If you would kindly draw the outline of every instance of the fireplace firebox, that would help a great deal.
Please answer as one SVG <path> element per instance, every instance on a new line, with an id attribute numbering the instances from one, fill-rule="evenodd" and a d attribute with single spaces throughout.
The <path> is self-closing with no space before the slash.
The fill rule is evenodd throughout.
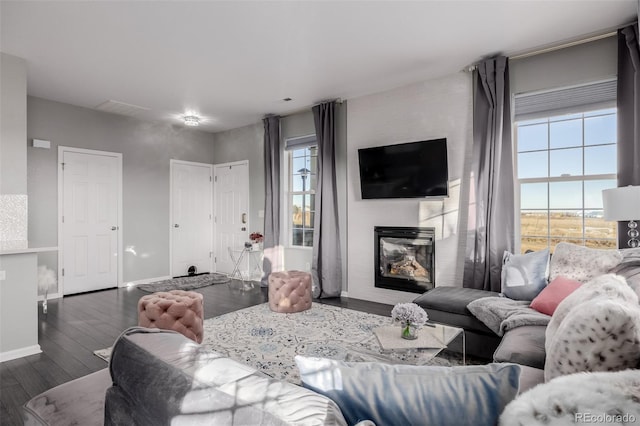
<path id="1" fill-rule="evenodd" d="M 417 227 L 386 227 L 376 226 L 374 230 L 375 236 L 375 247 L 374 251 L 375 261 L 375 287 L 418 293 L 434 288 L 435 284 L 435 228 Z"/>

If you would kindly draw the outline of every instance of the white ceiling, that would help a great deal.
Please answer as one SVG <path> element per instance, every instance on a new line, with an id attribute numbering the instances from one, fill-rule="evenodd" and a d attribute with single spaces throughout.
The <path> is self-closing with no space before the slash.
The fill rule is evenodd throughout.
<path id="1" fill-rule="evenodd" d="M 137 117 L 181 123 L 180 116 L 190 110 L 205 118 L 201 129 L 214 132 L 258 122 L 266 113 L 286 114 L 332 98 L 348 99 L 457 72 L 482 58 L 499 53 L 513 54 L 609 30 L 637 19 L 637 0 L 570 1 L 482 0 L 446 1 L 283 1 L 162 1 L 63 2 L 1 1 L 0 51 L 27 59 L 28 94 L 92 109 L 110 99 L 150 109 Z M 286 97 L 294 98 L 290 103 L 281 100 Z"/>

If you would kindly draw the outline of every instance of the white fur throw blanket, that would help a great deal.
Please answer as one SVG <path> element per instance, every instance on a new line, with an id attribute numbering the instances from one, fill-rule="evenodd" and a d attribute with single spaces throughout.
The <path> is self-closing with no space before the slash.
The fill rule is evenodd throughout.
<path id="1" fill-rule="evenodd" d="M 640 424 L 640 370 L 626 370 L 614 373 L 580 373 L 559 377 L 545 384 L 539 385 L 524 393 L 508 405 L 503 412 L 499 421 L 499 426 L 519 426 L 593 424 L 619 425 Z"/>
<path id="2" fill-rule="evenodd" d="M 498 335 L 502 336 L 505 332 L 517 327 L 531 325 L 539 325 L 544 326 L 548 324 L 551 318 L 550 316 L 541 313 L 529 307 L 530 302 L 513 300 L 505 297 L 485 297 L 474 300 L 466 306 L 472 314 Z"/>
<path id="3" fill-rule="evenodd" d="M 545 332 L 545 349 L 548 354 L 551 350 L 551 344 L 560 325 L 571 311 L 576 307 L 588 301 L 599 300 L 617 300 L 624 301 L 638 305 L 638 298 L 634 291 L 631 289 L 624 278 L 620 276 L 612 274 L 605 274 L 589 281 L 585 283 L 563 300 L 557 307 Z"/>

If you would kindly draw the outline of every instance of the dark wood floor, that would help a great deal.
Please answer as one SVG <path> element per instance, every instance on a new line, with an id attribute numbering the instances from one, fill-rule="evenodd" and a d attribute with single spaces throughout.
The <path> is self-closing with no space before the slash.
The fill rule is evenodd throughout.
<path id="1" fill-rule="evenodd" d="M 20 407 L 31 398 L 48 389 L 71 380 L 105 368 L 107 364 L 92 353 L 96 350 L 111 346 L 122 331 L 131 326 L 137 325 L 137 300 L 146 293 L 134 288 L 122 288 L 66 297 L 49 301 L 47 315 L 39 308 L 39 342 L 43 353 L 0 363 L 0 425 L 22 425 Z M 245 292 L 235 291 L 227 283 L 194 290 L 204 294 L 204 318 L 210 318 L 267 301 L 266 289 L 257 288 Z M 345 298 L 320 300 L 324 303 L 382 315 L 389 315 L 393 306 Z"/>

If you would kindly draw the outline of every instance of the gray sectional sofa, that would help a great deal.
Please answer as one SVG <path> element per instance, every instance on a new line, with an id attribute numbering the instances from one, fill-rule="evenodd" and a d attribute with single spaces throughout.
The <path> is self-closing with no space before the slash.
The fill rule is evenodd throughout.
<path id="1" fill-rule="evenodd" d="M 471 302 L 484 297 L 498 297 L 500 293 L 481 290 L 455 287 L 437 287 L 426 292 L 413 301 L 428 312 L 430 320 L 462 328 L 465 330 L 466 344 L 466 353 L 475 356 L 487 359 L 491 359 L 495 362 L 511 362 L 538 369 L 543 369 L 545 360 L 545 336 L 546 326 L 533 325 L 518 327 L 508 331 L 501 337 L 474 316 L 467 307 Z M 450 349 L 461 351 L 459 343 L 454 342 Z"/>
<path id="2" fill-rule="evenodd" d="M 287 425 L 292 424 L 347 425 L 337 405 L 330 399 L 305 388 L 271 378 L 245 365 L 208 350 L 178 333 L 171 331 L 134 327 L 127 330 L 116 341 L 108 368 L 48 390 L 27 402 L 23 407 L 24 425 L 151 425 L 191 425 L 200 424 L 241 425 Z"/>
<path id="3" fill-rule="evenodd" d="M 207 424 L 236 425 L 347 425 L 342 411 L 334 401 L 309 389 L 269 377 L 248 366 L 206 349 L 178 333 L 171 331 L 134 327 L 125 331 L 116 341 L 108 368 L 50 389 L 28 401 L 23 408 L 24 424 L 29 426 L 56 425 L 184 425 Z M 543 381 L 541 370 L 521 366 L 520 393 Z M 372 425 L 365 420 L 357 426 Z"/>

